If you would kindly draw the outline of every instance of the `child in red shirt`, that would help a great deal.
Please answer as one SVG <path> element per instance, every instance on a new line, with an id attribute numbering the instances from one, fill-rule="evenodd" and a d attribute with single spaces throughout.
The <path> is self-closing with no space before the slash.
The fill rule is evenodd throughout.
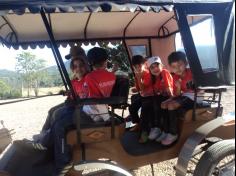
<path id="1" fill-rule="evenodd" d="M 86 56 L 81 55 L 79 56 L 74 56 L 71 61 L 70 66 L 73 76 L 72 77 L 71 83 L 74 90 L 77 96 L 81 97 L 79 98 L 83 98 L 87 97 L 87 94 L 86 89 L 84 89 L 84 79 L 86 75 L 89 71 L 88 67 L 88 63 L 86 63 L 85 58 Z M 67 108 L 67 105 L 71 104 L 69 103 L 68 103 L 70 99 L 72 99 L 71 93 L 69 92 L 64 93 L 68 96 L 66 101 L 54 107 L 49 110 L 48 116 L 43 126 L 42 131 L 43 132 L 50 129 L 53 124 L 60 115 L 59 115 L 63 109 Z"/>
<path id="2" fill-rule="evenodd" d="M 87 55 L 89 63 L 93 67 L 93 71 L 88 74 L 85 78 L 85 83 L 84 85 L 87 90 L 88 94 L 87 98 L 103 98 L 108 97 L 111 95 L 112 89 L 115 83 L 116 77 L 113 73 L 106 70 L 107 66 L 107 62 L 108 56 L 105 49 L 97 47 L 95 47 L 90 50 L 89 51 Z M 108 113 L 108 105 L 86 105 L 83 107 L 83 111 L 92 118 L 95 122 L 100 121 L 106 121 L 110 119 L 110 117 Z"/>
<path id="3" fill-rule="evenodd" d="M 88 72 L 87 64 L 85 63 L 83 58 L 77 57 L 76 57 L 71 60 L 71 62 L 70 67 L 72 71 L 73 77 L 71 81 L 72 86 L 75 91 L 76 95 L 80 97 L 81 98 L 86 98 L 88 93 L 86 91 L 84 88 L 85 77 Z"/>
<path id="4" fill-rule="evenodd" d="M 178 122 L 177 111 L 180 108 L 189 109 L 193 108 L 194 102 L 194 91 L 191 85 L 193 84 L 193 80 L 191 70 L 187 68 L 188 62 L 187 64 L 187 59 L 185 53 L 178 51 L 179 52 L 174 52 L 170 54 L 168 58 L 168 62 L 174 74 L 173 78 L 174 84 L 174 95 L 175 97 L 168 100 L 162 103 L 162 109 L 168 110 L 169 126 L 169 131 L 167 135 L 161 142 L 164 145 L 170 145 L 175 142 L 178 138 L 178 134 L 177 123 Z M 198 102 L 200 102 L 202 98 L 198 98 Z"/>
<path id="5" fill-rule="evenodd" d="M 153 92 L 151 88 L 150 90 L 150 86 L 148 87 L 151 83 L 151 76 L 148 69 L 146 64 L 146 60 L 143 56 L 139 55 L 136 55 L 132 57 L 132 67 L 134 68 L 135 76 L 135 87 L 134 87 L 131 89 L 132 93 L 136 93 L 131 96 L 131 104 L 129 107 L 129 112 L 132 119 L 132 123 L 136 125 L 134 127 L 130 129 L 130 131 L 134 131 L 139 130 L 139 125 L 140 119 L 139 114 L 138 112 L 142 105 L 142 99 L 146 98 L 144 97 L 152 96 L 153 94 Z"/>
<path id="6" fill-rule="evenodd" d="M 163 124 L 161 107 L 161 103 L 167 99 L 171 96 L 172 96 L 173 86 L 173 81 L 172 77 L 169 72 L 165 69 L 163 69 L 163 66 L 160 58 L 158 57 L 152 57 L 148 59 L 146 63 L 150 73 L 151 79 L 151 81 L 148 86 L 151 90 L 152 92 L 152 96 L 147 99 L 143 100 L 142 107 L 142 113 L 143 111 L 141 123 L 142 132 L 140 142 L 144 143 L 147 142 L 147 139 L 154 140 L 159 137 L 162 133 L 163 129 Z M 148 137 L 146 137 L 148 133 L 149 133 Z"/>

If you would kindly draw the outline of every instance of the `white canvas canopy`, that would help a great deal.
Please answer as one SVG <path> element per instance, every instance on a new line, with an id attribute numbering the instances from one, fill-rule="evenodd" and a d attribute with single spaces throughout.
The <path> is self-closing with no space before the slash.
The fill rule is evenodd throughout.
<path id="1" fill-rule="evenodd" d="M 138 1 L 108 1 L 85 1 L 81 2 L 75 1 L 62 1 L 49 0 L 45 2 L 33 0 L 29 1 L 10 0 L 0 0 L 0 11 L 2 15 L 0 18 L 0 39 L 2 43 L 9 47 L 11 46 L 16 49 L 20 46 L 25 49 L 29 47 L 34 48 L 38 46 L 42 48 L 49 45 L 49 38 L 40 14 L 41 7 L 43 7 L 47 13 L 47 16 L 51 26 L 56 42 L 65 47 L 67 44 L 74 45 L 76 42 L 79 46 L 82 42 L 89 41 L 110 41 L 114 43 L 118 42 L 124 38 L 129 39 L 135 38 L 140 39 L 149 37 L 160 38 L 168 36 L 178 31 L 177 23 L 174 17 L 173 7 L 175 3 L 193 3 L 192 5 L 199 3 L 218 3 L 231 2 L 228 0 L 209 0 L 187 1 L 181 0 L 177 1 L 169 0 L 162 0 L 156 1 L 152 0 Z M 190 25 L 200 19 L 196 18 L 189 18 Z"/>

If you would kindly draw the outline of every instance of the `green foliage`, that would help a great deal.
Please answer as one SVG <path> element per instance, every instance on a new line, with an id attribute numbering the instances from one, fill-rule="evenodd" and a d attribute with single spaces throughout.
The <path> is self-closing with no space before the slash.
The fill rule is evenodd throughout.
<path id="1" fill-rule="evenodd" d="M 114 64 L 117 64 L 120 71 L 124 72 L 129 75 L 130 81 L 132 86 L 134 84 L 134 80 L 133 75 L 129 61 L 127 53 L 123 44 L 119 44 L 112 48 L 107 46 L 106 44 L 103 44 L 101 47 L 105 48 L 107 50 L 110 60 L 114 66 Z"/>
<path id="2" fill-rule="evenodd" d="M 2 80 L 0 80 L 0 98 L 4 98 L 6 95 L 10 93 L 10 87 Z"/>
<path id="3" fill-rule="evenodd" d="M 18 98 L 22 97 L 22 93 L 21 89 L 12 89 L 10 92 L 10 97 L 8 98 Z"/>
<path id="4" fill-rule="evenodd" d="M 45 67 L 45 60 L 36 58 L 37 57 L 29 52 L 22 52 L 22 53 L 17 55 L 16 60 L 17 61 L 16 66 L 16 71 L 21 74 L 23 80 L 26 84 L 28 89 L 28 97 L 29 95 L 29 89 L 32 88 L 33 88 L 36 96 L 38 95 L 38 90 L 41 79 L 42 80 L 45 78 L 47 73 L 43 70 Z"/>

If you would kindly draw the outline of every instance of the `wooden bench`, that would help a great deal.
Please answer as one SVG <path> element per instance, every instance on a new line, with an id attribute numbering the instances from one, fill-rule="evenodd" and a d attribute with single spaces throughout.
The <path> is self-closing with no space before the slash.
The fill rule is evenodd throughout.
<path id="1" fill-rule="evenodd" d="M 106 141 L 111 140 L 112 136 L 111 135 L 111 127 L 107 126 L 108 127 L 103 127 L 91 128 L 81 129 L 81 142 L 86 144 L 90 143 L 94 143 Z M 77 139 L 77 132 L 76 130 L 72 130 L 68 132 L 67 137 L 67 142 L 68 144 L 73 146 L 78 144 Z M 115 134 L 114 138 L 116 139 L 120 139 L 124 133 L 125 131 L 125 123 L 121 123 L 123 124 L 116 125 L 115 128 Z"/>

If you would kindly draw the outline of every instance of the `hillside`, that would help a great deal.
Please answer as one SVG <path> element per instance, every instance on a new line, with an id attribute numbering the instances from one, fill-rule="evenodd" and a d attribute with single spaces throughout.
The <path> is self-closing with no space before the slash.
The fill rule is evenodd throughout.
<path id="1" fill-rule="evenodd" d="M 40 82 L 40 87 L 48 87 L 59 86 L 63 84 L 57 67 L 56 65 L 45 68 L 44 70 L 46 73 L 46 74 L 42 80 Z M 22 80 L 17 72 L 4 69 L 0 69 L 0 80 L 2 80 L 8 85 L 13 88 L 13 87 L 18 88 L 20 88 L 22 85 Z M 65 64 L 67 70 L 69 71 L 70 69 L 70 61 L 66 61 Z"/>

